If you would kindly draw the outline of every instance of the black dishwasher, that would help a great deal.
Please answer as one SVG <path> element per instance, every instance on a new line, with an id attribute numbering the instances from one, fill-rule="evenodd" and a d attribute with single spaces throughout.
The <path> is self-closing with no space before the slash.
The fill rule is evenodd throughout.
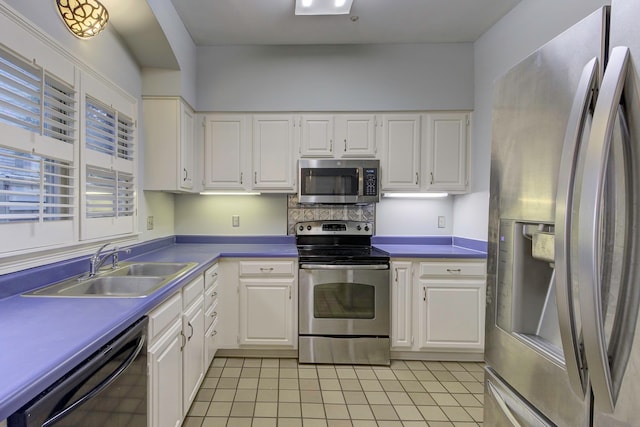
<path id="1" fill-rule="evenodd" d="M 101 427 L 147 427 L 147 347 L 146 342 L 147 318 L 143 317 L 133 325 L 80 364 L 74 369 L 8 418 L 8 427 L 78 427 L 82 426 Z"/>

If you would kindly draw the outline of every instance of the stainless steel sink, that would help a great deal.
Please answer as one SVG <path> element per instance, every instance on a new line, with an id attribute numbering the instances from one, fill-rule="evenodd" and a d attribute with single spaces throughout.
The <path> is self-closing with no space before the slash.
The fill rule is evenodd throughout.
<path id="1" fill-rule="evenodd" d="M 27 296 L 66 297 L 145 297 L 160 289 L 195 267 L 198 263 L 122 263 L 120 267 L 103 271 L 94 277 L 78 276 L 23 294 Z"/>
<path id="2" fill-rule="evenodd" d="M 171 276 L 179 272 L 189 265 L 189 263 L 120 263 L 120 267 L 105 273 L 109 276 L 157 276 L 162 277 Z"/>

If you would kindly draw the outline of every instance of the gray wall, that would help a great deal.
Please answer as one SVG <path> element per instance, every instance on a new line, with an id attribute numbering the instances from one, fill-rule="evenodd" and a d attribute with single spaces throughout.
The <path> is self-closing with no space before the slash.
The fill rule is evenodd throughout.
<path id="1" fill-rule="evenodd" d="M 431 110 L 473 109 L 473 44 L 400 44 L 394 45 L 273 46 L 219 46 L 197 47 L 197 81 L 198 95 L 196 109 L 200 111 L 286 111 Z"/>
<path id="2" fill-rule="evenodd" d="M 474 79 L 475 83 L 472 167 L 472 194 L 456 197 L 454 204 L 454 234 L 463 237 L 486 240 L 487 236 L 491 139 L 491 112 L 494 81 L 514 65 L 538 48 L 600 7 L 611 2 L 608 0 L 524 0 L 474 43 Z"/>

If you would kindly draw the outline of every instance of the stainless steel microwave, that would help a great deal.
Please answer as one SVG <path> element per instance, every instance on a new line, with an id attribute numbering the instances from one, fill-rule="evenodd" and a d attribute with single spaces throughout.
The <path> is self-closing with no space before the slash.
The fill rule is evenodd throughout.
<path id="1" fill-rule="evenodd" d="M 299 188 L 298 197 L 300 203 L 352 204 L 365 204 L 379 201 L 379 160 L 362 160 L 300 159 L 299 164 Z"/>

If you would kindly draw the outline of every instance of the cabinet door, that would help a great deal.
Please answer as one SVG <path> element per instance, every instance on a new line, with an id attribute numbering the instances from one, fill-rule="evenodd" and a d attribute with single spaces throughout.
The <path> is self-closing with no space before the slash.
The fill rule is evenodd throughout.
<path id="1" fill-rule="evenodd" d="M 412 330 L 412 306 L 413 302 L 412 289 L 412 262 L 406 261 L 393 261 L 391 264 L 391 305 L 392 317 L 391 346 L 395 348 L 411 348 L 413 343 Z"/>
<path id="2" fill-rule="evenodd" d="M 212 114 L 205 117 L 205 155 L 204 168 L 205 172 L 204 187 L 208 189 L 229 190 L 246 190 L 250 188 L 251 177 L 247 171 L 249 152 L 249 132 L 247 126 L 247 116 L 241 115 Z"/>
<path id="3" fill-rule="evenodd" d="M 195 172 L 194 146 L 195 142 L 195 115 L 192 109 L 182 101 L 180 104 L 180 130 L 181 134 L 180 149 L 180 168 L 181 174 L 179 184 L 180 188 L 187 190 L 192 190 L 194 182 Z"/>
<path id="4" fill-rule="evenodd" d="M 189 191 L 193 188 L 194 166 L 194 117 L 193 112 L 187 104 L 179 98 L 147 98 L 143 99 L 144 137 L 145 142 L 144 151 L 144 190 L 157 190 L 178 192 Z"/>
<path id="5" fill-rule="evenodd" d="M 184 410 L 183 415 L 185 416 L 195 398 L 197 392 L 204 377 L 204 345 L 205 325 L 203 307 L 203 298 L 201 295 L 196 301 L 185 313 L 183 319 L 184 323 L 183 328 L 183 333 L 186 338 L 186 344 L 183 353 L 183 406 Z"/>
<path id="6" fill-rule="evenodd" d="M 300 151 L 301 157 L 332 157 L 334 149 L 334 120 L 332 115 L 303 115 L 301 118 L 301 146 Z"/>
<path id="7" fill-rule="evenodd" d="M 177 427 L 181 425 L 183 417 L 183 402 L 181 398 L 182 392 L 181 385 L 183 380 L 182 369 L 182 354 L 184 338 L 182 334 L 182 323 L 179 318 L 148 350 L 149 375 L 149 427 Z"/>
<path id="8" fill-rule="evenodd" d="M 294 278 L 285 278 L 275 279 L 257 278 L 255 279 L 240 279 L 240 329 L 239 344 L 248 345 L 254 344 L 263 345 L 294 346 L 293 328 L 294 314 Z"/>
<path id="9" fill-rule="evenodd" d="M 294 164 L 294 152 L 296 145 L 296 134 L 294 126 L 294 119 L 292 115 L 255 115 L 253 121 L 253 168 L 252 187 L 257 190 L 290 191 L 295 191 Z"/>
<path id="10" fill-rule="evenodd" d="M 376 156 L 375 123 L 375 115 L 369 114 L 341 114 L 336 116 L 335 120 L 336 132 L 336 155 L 342 157 L 360 157 L 364 158 Z"/>
<path id="11" fill-rule="evenodd" d="M 420 187 L 420 177 L 419 173 L 420 161 L 420 144 L 421 140 L 420 123 L 420 115 L 413 114 L 384 115 L 378 131 L 381 138 L 383 152 L 381 162 L 382 190 L 417 191 Z"/>
<path id="12" fill-rule="evenodd" d="M 426 114 L 427 126 L 427 148 L 425 165 L 428 176 L 425 180 L 427 190 L 432 191 L 465 192 L 468 188 L 468 137 L 469 113 L 439 113 L 439 114 Z"/>
<path id="13" fill-rule="evenodd" d="M 423 280 L 419 281 L 419 325 L 420 331 L 419 348 L 426 349 L 477 350 L 482 351 L 484 343 L 484 309 L 485 305 L 484 280 Z"/>

